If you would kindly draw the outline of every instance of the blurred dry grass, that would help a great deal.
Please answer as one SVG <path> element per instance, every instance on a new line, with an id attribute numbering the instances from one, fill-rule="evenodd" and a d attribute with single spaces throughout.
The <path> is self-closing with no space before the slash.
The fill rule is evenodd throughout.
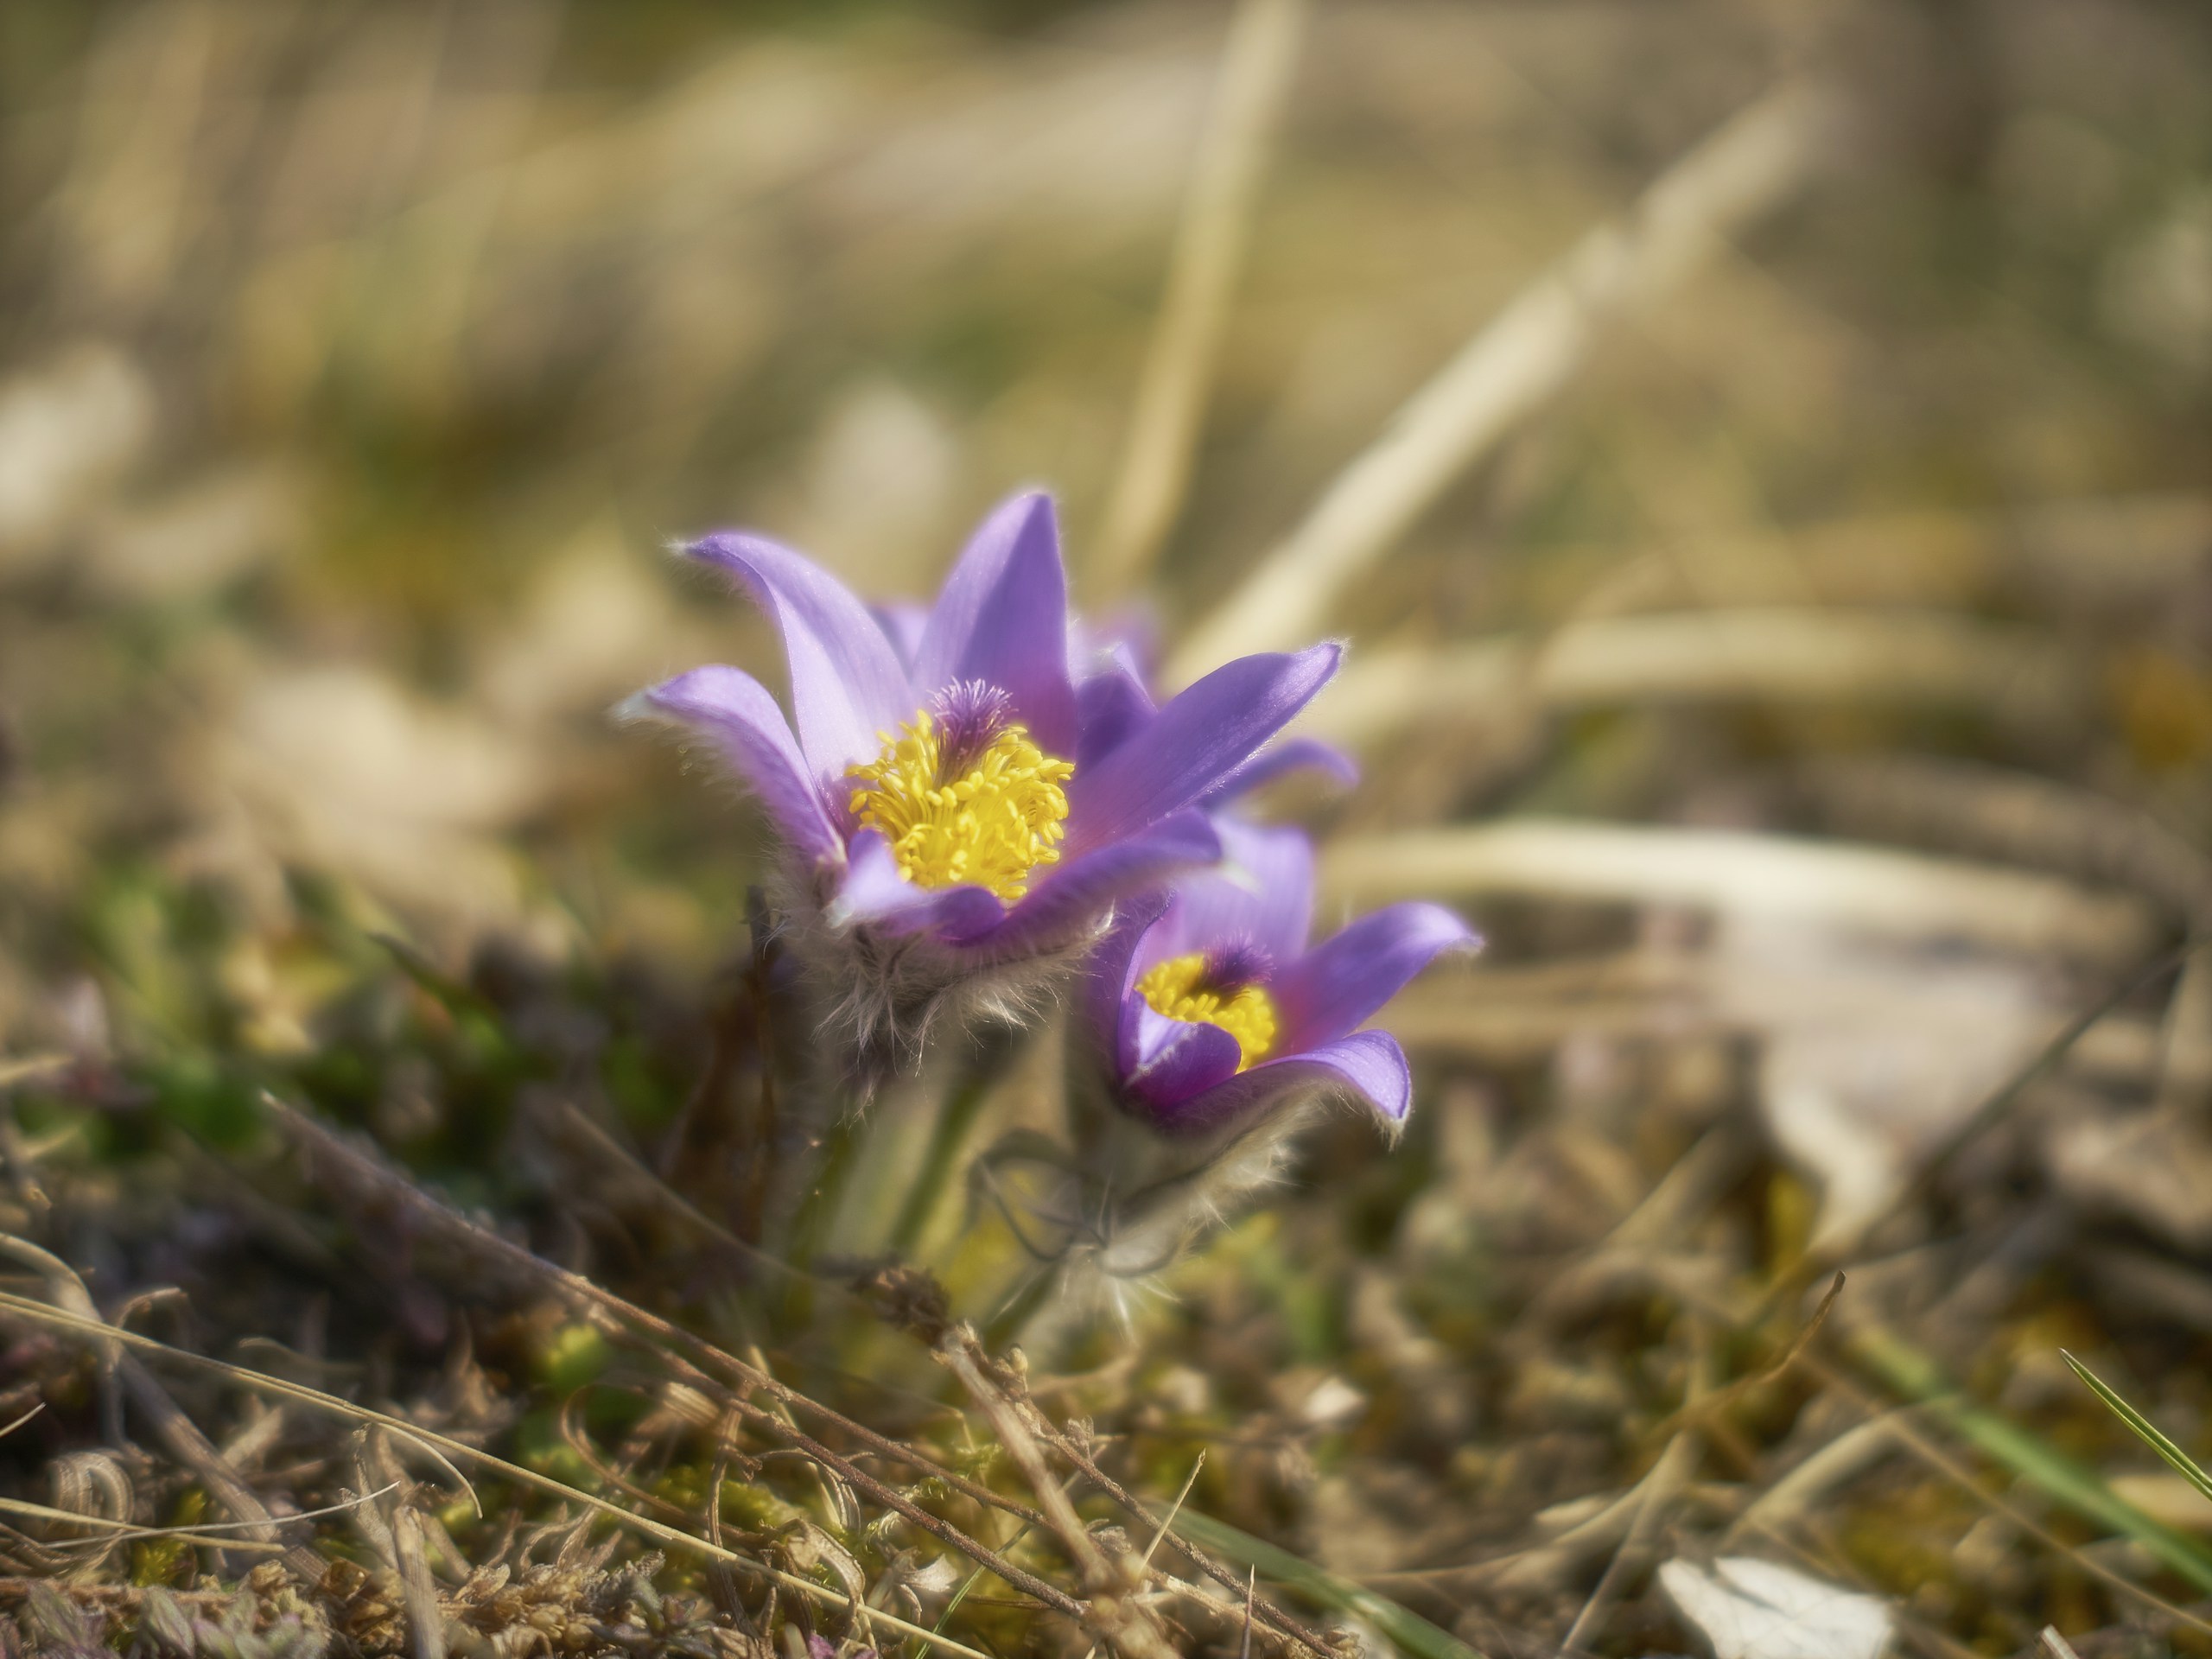
<path id="1" fill-rule="evenodd" d="M 1296 62 L 1273 142 L 1263 62 L 1245 118 L 1209 116 L 1230 13 L 1215 5 L 641 7 L 18 3 L 0 24 L 0 1054 L 7 1224 L 83 1266 L 110 1314 L 149 1286 L 185 1285 L 199 1331 L 298 1348 L 301 1377 L 563 1478 L 562 1323 L 476 1309 L 481 1260 L 363 1267 L 382 1202 L 206 1152 L 249 1143 L 253 1085 L 295 1090 L 540 1248 L 733 1341 L 712 1090 L 723 1086 L 754 826 L 604 710 L 632 686 L 711 658 L 774 669 L 762 631 L 655 553 L 671 536 L 733 520 L 765 526 L 878 592 L 922 591 L 982 506 L 1027 480 L 1060 493 L 1080 582 L 1109 603 L 1146 563 L 1171 660 L 1319 628 L 1356 646 L 1313 723 L 1362 751 L 1357 791 L 1280 802 L 1327 832 L 1333 903 L 1431 893 L 1465 905 L 1493 941 L 1482 968 L 1417 988 L 1397 1016 L 1425 1079 L 1413 1135 L 1395 1154 L 1332 1130 L 1290 1201 L 1177 1269 L 1130 1341 L 1072 1348 L 1039 1397 L 1095 1417 L 1121 1480 L 1165 1503 L 1207 1447 L 1192 1503 L 1503 1653 L 1686 1643 L 1648 1573 L 1662 1554 L 1757 1543 L 1892 1599 L 1918 1651 L 2022 1651 L 2054 1622 L 2090 1655 L 2201 1633 L 2145 1605 L 2212 1594 L 2207 1523 L 2058 1366 L 2071 1345 L 2200 1456 L 2212 1447 L 2212 964 L 2142 975 L 2212 907 L 2212 19 L 2182 0 L 1935 0 L 1908 5 L 1345 3 L 1272 8 Z M 788 1573 L 841 1575 L 933 1624 L 946 1598 L 849 1489 L 739 1465 Z M 770 1357 L 883 1433 L 952 1446 L 936 1373 L 850 1330 Z M 23 1335 L 0 1398 L 48 1411 L 0 1452 L 27 1496 L 102 1429 L 68 1344 Z M 367 1478 L 294 1421 L 238 1461 L 303 1503 Z M 1886 1411 L 1916 1376 L 1901 1342 L 2034 1437 L 2025 1465 L 1965 1416 Z M 604 1625 L 647 1618 L 620 1567 L 570 1548 L 557 1596 Z M 957 1294 L 978 1294 L 1009 1242 L 944 1210 L 933 1244 Z M 2066 1500 L 2056 1452 L 2096 1469 L 2186 1547 Z M 1075 1627 L 1020 1620 L 980 1590 L 962 1637 L 1058 1650 Z M 120 1520 L 171 1522 L 194 1475 L 141 1461 Z M 1829 1267 L 1852 1280 L 1813 1356 L 1770 1377 Z M 725 1465 L 668 1453 L 663 1521 L 687 1525 Z M 1977 1111 L 2081 1012 L 2112 1006 L 1995 1115 Z M 1040 1065 L 1015 1069 L 993 1109 L 1007 1123 L 1049 1118 Z M 531 1559 L 441 1510 L 461 1561 Z M 1022 1559 L 1076 1583 L 1083 1550 L 1044 1529 Z M 1236 1595 L 1220 1586 L 1189 1630 L 1233 1645 Z M 417 942 L 417 987 L 365 941 L 378 931 Z M 1174 232 L 1204 133 L 1197 252 Z M 556 1105 L 640 1151 L 625 1174 Z M 1170 268 L 1183 332 L 1153 332 Z M 1192 445 L 1133 440 L 1133 408 Z M 193 1403 L 251 1436 L 235 1398 Z"/>

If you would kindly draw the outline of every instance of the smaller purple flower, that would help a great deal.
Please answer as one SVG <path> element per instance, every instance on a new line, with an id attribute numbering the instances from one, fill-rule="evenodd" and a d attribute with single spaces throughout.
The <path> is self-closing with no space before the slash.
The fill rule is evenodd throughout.
<path id="1" fill-rule="evenodd" d="M 1294 1096 L 1324 1091 L 1356 1094 L 1394 1128 L 1410 1108 L 1411 1077 L 1402 1050 L 1388 1033 L 1358 1028 L 1442 951 L 1478 947 L 1478 936 L 1453 913 L 1429 903 L 1401 903 L 1367 915 L 1309 951 L 1306 947 L 1313 905 L 1313 849 L 1300 830 L 1217 821 L 1225 855 L 1224 865 L 1179 880 L 1173 897 L 1123 917 L 1094 958 L 1086 1017 L 1118 1107 L 1170 1136 L 1194 1136 L 1254 1120 Z"/>

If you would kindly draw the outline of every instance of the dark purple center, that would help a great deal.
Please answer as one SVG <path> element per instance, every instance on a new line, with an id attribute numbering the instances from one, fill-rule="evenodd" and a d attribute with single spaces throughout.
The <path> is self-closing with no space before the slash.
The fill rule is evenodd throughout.
<path id="1" fill-rule="evenodd" d="M 1206 952 L 1206 964 L 1199 983 L 1202 988 L 1224 996 L 1231 996 L 1249 987 L 1266 984 L 1272 977 L 1274 964 L 1269 952 L 1249 940 L 1239 940 L 1214 946 Z"/>
<path id="2" fill-rule="evenodd" d="M 930 704 L 938 733 L 940 782 L 958 779 L 972 768 L 1013 721 L 1014 710 L 1010 694 L 982 680 L 956 682 L 938 693 Z"/>

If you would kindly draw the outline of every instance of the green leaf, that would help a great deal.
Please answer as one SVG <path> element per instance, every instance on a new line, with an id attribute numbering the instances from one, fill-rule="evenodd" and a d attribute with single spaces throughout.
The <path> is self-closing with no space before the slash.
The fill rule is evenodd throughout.
<path id="1" fill-rule="evenodd" d="M 2212 1478 L 2182 1449 L 2069 1351 L 2061 1349 L 2061 1355 L 2077 1376 L 2136 1434 L 2204 1496 L 2212 1499 Z"/>

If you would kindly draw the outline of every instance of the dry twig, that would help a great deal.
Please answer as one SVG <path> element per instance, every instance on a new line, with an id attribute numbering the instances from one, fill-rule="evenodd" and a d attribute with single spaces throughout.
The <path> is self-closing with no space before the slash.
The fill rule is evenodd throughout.
<path id="1" fill-rule="evenodd" d="M 1214 111 L 1198 150 L 1163 300 L 1143 365 L 1122 461 L 1097 550 L 1100 588 L 1118 593 L 1141 582 L 1171 531 L 1185 496 L 1230 296 L 1241 267 L 1265 160 L 1294 70 L 1306 0 L 1240 0 L 1226 45 Z"/>
<path id="2" fill-rule="evenodd" d="M 1673 165 L 1619 220 L 1598 226 L 1486 326 L 1398 412 L 1381 437 L 1340 474 L 1305 520 L 1177 650 L 1170 677 L 1185 683 L 1211 664 L 1254 651 L 1277 648 L 1327 629 L 1343 593 L 1408 529 L 1450 482 L 1571 379 L 1606 326 L 1674 286 L 1713 255 L 1738 230 L 1794 194 L 1831 151 L 1839 111 L 1832 93 L 1814 85 L 1792 81 L 1767 93 Z"/>

